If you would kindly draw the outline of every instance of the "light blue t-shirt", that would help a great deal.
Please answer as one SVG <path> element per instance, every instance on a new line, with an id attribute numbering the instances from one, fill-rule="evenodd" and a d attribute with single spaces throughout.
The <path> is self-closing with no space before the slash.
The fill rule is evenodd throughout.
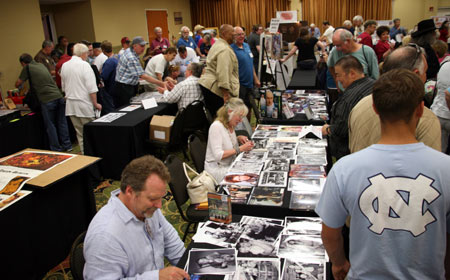
<path id="1" fill-rule="evenodd" d="M 338 228 L 344 225 L 347 216 L 351 216 L 350 231 L 350 269 L 348 279 L 445 279 L 444 262 L 446 250 L 446 239 L 450 218 L 450 157 L 434 150 L 420 143 L 401 145 L 373 145 L 368 148 L 340 159 L 333 167 L 328 177 L 316 211 L 328 227 Z"/>

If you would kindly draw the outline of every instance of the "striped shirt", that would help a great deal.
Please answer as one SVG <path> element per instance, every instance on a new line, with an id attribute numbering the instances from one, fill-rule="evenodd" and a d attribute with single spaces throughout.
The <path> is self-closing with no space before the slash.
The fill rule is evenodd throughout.
<path id="1" fill-rule="evenodd" d="M 178 110 L 184 109 L 195 100 L 199 100 L 203 101 L 203 96 L 200 87 L 198 83 L 199 78 L 196 77 L 192 75 L 186 79 L 178 84 L 171 91 L 165 90 L 163 98 L 167 103 L 177 103 L 178 107 Z"/>
<path id="2" fill-rule="evenodd" d="M 125 84 L 132 85 L 137 85 L 139 81 L 139 77 L 144 74 L 144 70 L 141 65 L 139 60 L 139 56 L 131 48 L 127 48 L 124 52 L 120 57 L 116 70 L 116 76 L 115 81 Z"/>
<path id="3" fill-rule="evenodd" d="M 350 153 L 349 146 L 348 121 L 349 116 L 352 109 L 362 98 L 372 93 L 372 89 L 375 82 L 376 81 L 369 77 L 365 77 L 353 82 L 336 101 L 332 106 L 330 118 L 331 119 L 330 126 L 331 135 L 330 136 L 330 143 L 331 155 L 336 157 L 338 159 Z"/>

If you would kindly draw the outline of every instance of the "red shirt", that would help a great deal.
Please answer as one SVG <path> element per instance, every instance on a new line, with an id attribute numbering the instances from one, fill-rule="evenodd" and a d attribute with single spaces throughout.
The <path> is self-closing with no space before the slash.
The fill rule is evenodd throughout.
<path id="1" fill-rule="evenodd" d="M 372 37 L 367 32 L 363 32 L 357 37 L 358 39 L 358 43 L 366 45 L 372 48 L 373 48 Z"/>
<path id="2" fill-rule="evenodd" d="M 440 32 L 439 40 L 441 40 L 445 42 L 446 43 L 447 43 L 448 35 L 448 30 L 444 28 L 445 29 L 442 29 L 438 32 Z"/>
<path id="3" fill-rule="evenodd" d="M 379 64 L 381 62 L 383 58 L 383 54 L 390 49 L 390 45 L 389 42 L 380 40 L 375 46 L 374 49 L 378 59 Z"/>
<path id="4" fill-rule="evenodd" d="M 156 55 L 160 54 L 169 47 L 170 47 L 170 44 L 167 38 L 161 38 L 161 41 L 159 41 L 156 37 L 151 43 L 150 49 L 151 51 L 155 50 L 154 55 Z"/>
<path id="5" fill-rule="evenodd" d="M 56 76 L 55 78 L 57 86 L 61 89 L 61 80 L 60 71 L 62 67 L 63 64 L 71 59 L 71 56 L 67 55 L 68 54 L 63 54 L 58 62 L 55 67 Z"/>

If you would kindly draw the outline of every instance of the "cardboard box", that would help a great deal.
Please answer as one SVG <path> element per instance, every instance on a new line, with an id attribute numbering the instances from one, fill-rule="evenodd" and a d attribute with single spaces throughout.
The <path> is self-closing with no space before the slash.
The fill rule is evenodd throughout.
<path id="1" fill-rule="evenodd" d="M 169 142 L 170 140 L 170 133 L 175 117 L 176 116 L 170 116 L 164 115 L 162 116 L 154 115 L 150 123 L 150 139 L 153 140 L 164 142 Z"/>

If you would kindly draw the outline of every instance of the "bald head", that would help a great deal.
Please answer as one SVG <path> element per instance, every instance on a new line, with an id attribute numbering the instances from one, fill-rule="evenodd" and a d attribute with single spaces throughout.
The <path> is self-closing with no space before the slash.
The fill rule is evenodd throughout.
<path id="1" fill-rule="evenodd" d="M 234 29 L 231 25 L 227 24 L 222 24 L 224 25 L 220 26 L 219 32 L 219 36 L 230 44 L 232 44 L 233 43 Z"/>
<path id="2" fill-rule="evenodd" d="M 240 48 L 241 47 L 245 39 L 245 33 L 243 29 L 241 27 L 237 26 L 235 27 L 234 28 L 234 33 L 236 46 L 237 44 Z"/>
<path id="3" fill-rule="evenodd" d="M 349 53 L 354 49 L 354 45 L 353 36 L 351 32 L 346 29 L 339 29 L 334 32 L 332 39 L 334 44 L 338 51 L 342 51 L 345 55 Z"/>
<path id="4" fill-rule="evenodd" d="M 392 52 L 386 58 L 383 64 L 382 69 L 382 74 L 394 69 L 405 69 L 410 70 L 414 72 L 421 77 L 424 83 L 426 80 L 427 62 L 423 50 L 414 46 L 406 46 L 397 49 Z"/>

